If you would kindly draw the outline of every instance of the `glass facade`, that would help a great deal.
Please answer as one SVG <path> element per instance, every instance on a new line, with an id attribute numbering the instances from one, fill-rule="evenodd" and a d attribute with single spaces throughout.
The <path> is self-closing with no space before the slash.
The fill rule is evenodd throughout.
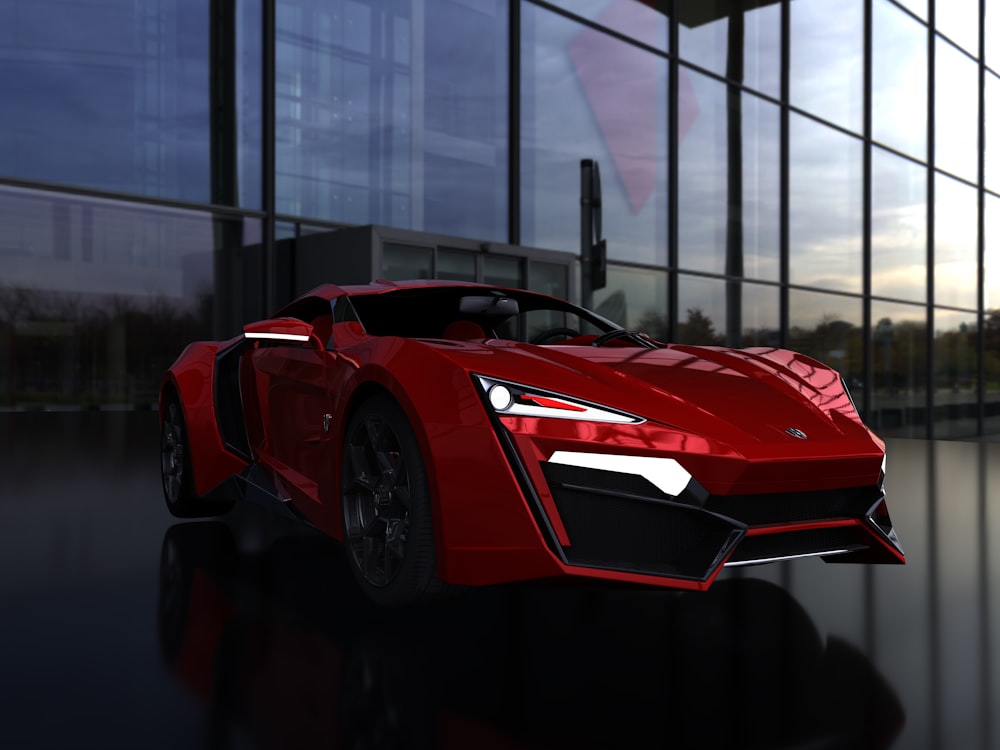
<path id="1" fill-rule="evenodd" d="M 594 306 L 607 316 L 674 342 L 796 348 L 840 368 L 870 424 L 885 435 L 962 438 L 1000 433 L 1000 173 L 1000 77 L 997 2 L 907 0 L 765 0 L 753 3 L 687 0 L 0 0 L 0 213 L 0 408 L 148 406 L 163 369 L 190 339 L 226 337 L 289 298 L 299 238 L 372 223 L 445 237 L 425 246 L 387 245 L 381 262 L 392 276 L 427 274 L 426 247 L 435 246 L 435 274 L 516 284 L 526 277 L 559 292 L 580 275 L 538 258 L 448 248 L 447 237 L 573 253 L 580 247 L 580 159 L 595 159 L 601 167 L 603 227 L 610 257 L 607 286 L 593 292 Z"/>

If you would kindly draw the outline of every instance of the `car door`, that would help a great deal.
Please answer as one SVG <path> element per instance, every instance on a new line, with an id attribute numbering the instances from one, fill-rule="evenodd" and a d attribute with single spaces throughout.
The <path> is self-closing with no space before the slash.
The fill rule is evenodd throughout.
<path id="1" fill-rule="evenodd" d="M 321 347 L 312 327 L 307 341 L 284 338 L 261 338 L 248 353 L 249 371 L 246 381 L 251 383 L 256 402 L 253 452 L 258 463 L 270 470 L 281 498 L 319 502 L 318 484 L 322 467 L 329 457 L 330 443 L 328 430 L 332 383 L 331 368 L 337 360 L 336 353 Z M 268 332 L 265 324 L 263 331 L 250 335 L 267 336 Z"/>

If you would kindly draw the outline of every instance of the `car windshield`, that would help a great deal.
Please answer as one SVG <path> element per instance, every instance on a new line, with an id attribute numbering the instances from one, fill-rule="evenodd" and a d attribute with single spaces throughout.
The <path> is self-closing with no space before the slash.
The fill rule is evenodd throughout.
<path id="1" fill-rule="evenodd" d="M 522 291 L 476 287 L 430 287 L 405 289 L 377 294 L 352 295 L 351 302 L 361 323 L 369 334 L 418 338 L 470 339 L 497 338 L 540 344 L 574 343 L 575 337 L 590 338 L 620 327 L 595 314 L 557 299 Z"/>

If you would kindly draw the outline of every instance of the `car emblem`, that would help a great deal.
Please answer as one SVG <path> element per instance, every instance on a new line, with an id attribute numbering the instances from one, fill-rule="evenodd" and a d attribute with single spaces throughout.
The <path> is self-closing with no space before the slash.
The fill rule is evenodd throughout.
<path id="1" fill-rule="evenodd" d="M 799 429 L 792 427 L 790 427 L 785 430 L 789 435 L 801 439 L 807 439 L 807 436 L 805 432 Z"/>

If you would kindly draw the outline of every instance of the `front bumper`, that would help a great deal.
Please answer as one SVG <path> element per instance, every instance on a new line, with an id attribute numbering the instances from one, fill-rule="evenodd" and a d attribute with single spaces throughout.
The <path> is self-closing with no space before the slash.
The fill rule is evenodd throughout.
<path id="1" fill-rule="evenodd" d="M 562 441 L 540 436 L 538 420 L 498 420 L 497 429 L 545 539 L 567 573 L 611 577 L 692 588 L 706 588 L 724 566 L 749 565 L 816 555 L 829 562 L 902 563 L 906 561 L 886 507 L 881 473 L 877 480 L 862 486 L 828 487 L 819 476 L 816 489 L 759 491 L 761 466 L 754 466 L 753 493 L 712 493 L 683 467 L 696 464 L 702 472 L 712 463 L 702 455 L 692 462 L 682 453 L 646 449 L 646 455 L 614 441 L 593 441 L 585 426 L 564 424 L 557 428 L 566 433 Z M 827 472 L 836 471 L 836 457 L 827 456 L 813 462 Z M 788 462 L 775 461 L 775 473 Z M 730 465 L 736 460 L 731 454 L 726 458 Z"/>

